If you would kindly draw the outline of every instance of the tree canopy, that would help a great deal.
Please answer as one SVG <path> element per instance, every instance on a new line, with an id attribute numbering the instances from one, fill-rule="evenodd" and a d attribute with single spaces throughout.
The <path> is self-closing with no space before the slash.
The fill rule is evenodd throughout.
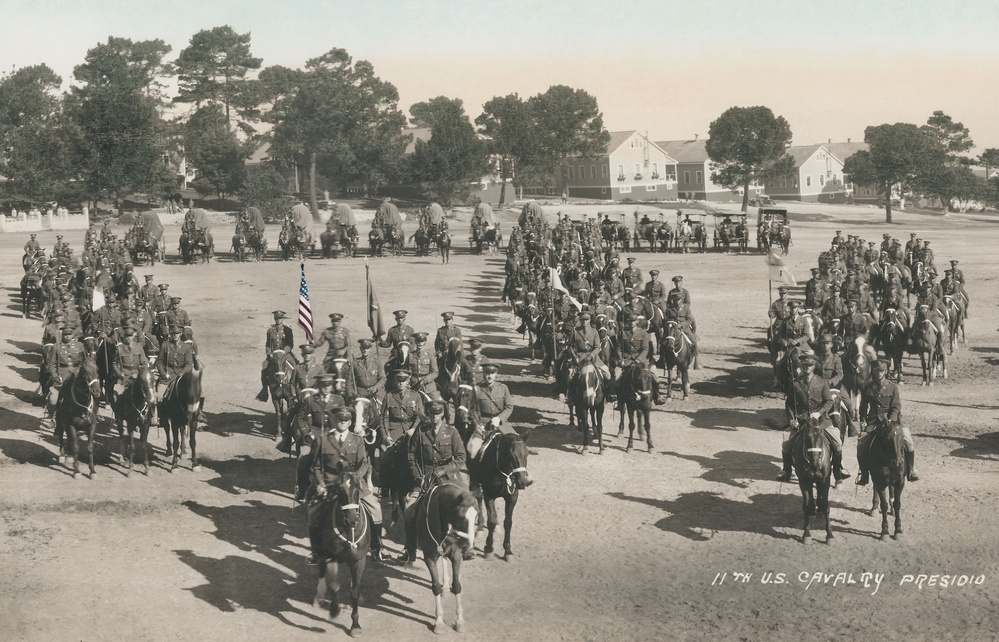
<path id="1" fill-rule="evenodd" d="M 789 123 L 781 116 L 775 116 L 771 110 L 764 106 L 748 107 L 731 107 L 711 123 L 706 147 L 713 169 L 711 177 L 714 182 L 729 188 L 741 187 L 743 191 L 742 211 L 747 211 L 751 183 L 778 177 L 790 173 L 794 168 L 794 161 L 786 152 L 791 142 L 792 133 Z"/>
<path id="2" fill-rule="evenodd" d="M 430 140 L 417 140 L 410 164 L 411 178 L 420 183 L 422 192 L 426 198 L 448 204 L 468 196 L 473 183 L 477 182 L 487 172 L 488 150 L 484 142 L 478 138 L 460 100 L 439 96 L 428 101 L 415 104 L 410 109 L 413 125 L 430 128 L 431 132 Z"/>

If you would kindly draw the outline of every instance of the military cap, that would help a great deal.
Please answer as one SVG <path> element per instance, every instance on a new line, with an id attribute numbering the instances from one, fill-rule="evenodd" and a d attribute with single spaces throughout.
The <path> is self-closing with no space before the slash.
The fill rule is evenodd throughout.
<path id="1" fill-rule="evenodd" d="M 483 346 L 483 342 L 480 339 L 474 338 L 469 341 L 469 347 L 473 350 L 481 348 Z"/>
<path id="2" fill-rule="evenodd" d="M 63 235 L 57 235 L 57 240 L 61 240 L 63 237 Z"/>
<path id="3" fill-rule="evenodd" d="M 416 332 L 410 336 L 417 342 L 424 342 L 427 340 L 428 334 L 427 332 Z"/>
<path id="4" fill-rule="evenodd" d="M 154 275 L 148 274 L 144 277 L 146 281 L 152 281 L 154 277 Z"/>
<path id="5" fill-rule="evenodd" d="M 930 240 L 926 240 L 922 242 L 924 245 L 928 245 L 932 242 Z"/>
<path id="6" fill-rule="evenodd" d="M 445 312 L 444 311 L 441 315 L 444 320 L 452 320 L 454 317 L 454 313 L 449 311 Z"/>
<path id="7" fill-rule="evenodd" d="M 881 371 L 887 371 L 889 368 L 889 361 L 885 359 L 878 359 L 872 364 L 876 370 Z"/>
<path id="8" fill-rule="evenodd" d="M 875 247 L 875 242 L 871 241 L 872 242 L 868 242 L 868 245 L 873 247 L 874 245 Z"/>
<path id="9" fill-rule="evenodd" d="M 425 408 L 437 410 L 443 410 L 446 403 L 438 391 L 434 390 L 428 397 L 425 402 Z"/>
<path id="10" fill-rule="evenodd" d="M 922 240 L 922 239 L 918 237 L 915 239 L 917 242 L 921 242 Z"/>
<path id="11" fill-rule="evenodd" d="M 816 363 L 816 359 L 814 355 L 810 353 L 805 352 L 800 355 L 798 359 L 800 365 L 813 365 Z"/>
<path id="12" fill-rule="evenodd" d="M 158 285 L 158 288 L 162 291 L 164 291 L 168 289 L 169 287 L 169 285 L 164 283 L 162 283 Z"/>
<path id="13" fill-rule="evenodd" d="M 60 319 L 64 317 L 63 311 L 61 310 L 56 310 L 54 314 L 54 318 L 56 319 Z"/>
<path id="14" fill-rule="evenodd" d="M 634 263 L 637 259 L 634 257 L 627 257 L 627 262 L 630 263 Z"/>
<path id="15" fill-rule="evenodd" d="M 833 287 L 832 289 L 831 287 L 830 295 L 833 296 L 839 296 L 840 292 L 838 288 Z"/>
<path id="16" fill-rule="evenodd" d="M 364 338 L 358 340 L 359 347 L 362 349 L 370 349 L 373 345 L 373 341 L 370 339 Z"/>
<path id="17" fill-rule="evenodd" d="M 580 319 L 585 320 L 587 320 L 591 318 L 591 314 L 587 311 L 583 310 L 579 315 Z"/>
<path id="18" fill-rule="evenodd" d="M 851 298 L 847 300 L 848 305 L 859 305 L 859 300 L 855 298 Z"/>
<path id="19" fill-rule="evenodd" d="M 789 291 L 789 287 L 785 285 L 783 285 L 778 288 L 779 293 L 784 293 Z"/>
<path id="20" fill-rule="evenodd" d="M 338 421 L 352 420 L 354 416 L 354 412 L 352 408 L 341 406 L 333 409 L 329 412 L 330 417 L 335 419 Z"/>
<path id="21" fill-rule="evenodd" d="M 130 325 L 126 325 L 123 329 L 123 333 L 126 335 L 133 335 L 136 333 L 136 329 Z"/>
<path id="22" fill-rule="evenodd" d="M 950 264 L 952 265 L 956 265 L 960 262 L 958 260 L 954 259 L 955 260 L 950 260 Z"/>
<path id="23" fill-rule="evenodd" d="M 497 373 L 499 369 L 498 366 L 492 363 L 487 363 L 482 366 L 483 373 L 488 374 Z"/>
<path id="24" fill-rule="evenodd" d="M 916 236 L 916 233 L 910 233 L 910 237 L 913 238 L 917 237 Z"/>
<path id="25" fill-rule="evenodd" d="M 343 315 L 340 313 L 330 313 L 329 318 L 334 322 L 339 321 L 343 319 Z"/>
<path id="26" fill-rule="evenodd" d="M 890 238 L 890 234 L 888 233 L 883 233 L 883 238 Z"/>
<path id="27" fill-rule="evenodd" d="M 674 282 L 679 282 L 683 280 L 683 278 L 681 275 L 677 275 L 672 278 L 673 283 Z"/>
<path id="28" fill-rule="evenodd" d="M 946 274 L 953 274 L 954 270 L 952 269 L 945 269 L 944 272 Z"/>
<path id="29" fill-rule="evenodd" d="M 634 292 L 634 288 L 630 286 L 626 286 L 623 291 L 627 294 L 628 293 L 632 293 Z"/>
<path id="30" fill-rule="evenodd" d="M 408 313 L 406 310 L 397 310 L 393 312 L 393 314 L 396 319 L 405 318 Z"/>
<path id="31" fill-rule="evenodd" d="M 613 257 L 615 258 L 612 258 L 610 263 L 613 265 L 619 264 L 619 260 L 617 257 Z M 630 259 L 629 262 L 631 262 L 635 259 Z"/>
<path id="32" fill-rule="evenodd" d="M 833 339 L 832 335 L 828 333 L 825 333 L 820 336 L 819 341 L 821 343 L 832 343 Z"/>
<path id="33" fill-rule="evenodd" d="M 405 381 L 409 380 L 411 376 L 411 372 L 409 370 L 401 369 L 397 369 L 392 371 L 392 377 L 396 380 L 401 381 Z"/>
<path id="34" fill-rule="evenodd" d="M 177 333 L 179 334 L 182 330 L 181 326 L 176 324 L 170 324 L 169 329 L 170 334 Z"/>
<path id="35" fill-rule="evenodd" d="M 313 354 L 315 351 L 315 345 L 308 343 L 300 345 L 300 349 L 303 354 Z"/>
<path id="36" fill-rule="evenodd" d="M 274 310 L 272 313 L 275 319 L 282 319 L 287 318 L 287 316 L 285 312 L 281 310 Z"/>
<path id="37" fill-rule="evenodd" d="M 658 276 L 660 273 L 660 271 L 656 269 L 654 269 L 649 271 L 650 276 Z"/>
<path id="38" fill-rule="evenodd" d="M 318 386 L 331 386 L 334 381 L 334 375 L 329 373 L 325 373 L 318 375 L 315 379 L 315 384 Z"/>
<path id="39" fill-rule="evenodd" d="M 794 310 L 798 309 L 801 305 L 799 301 L 791 301 L 789 304 L 789 309 Z"/>
<path id="40" fill-rule="evenodd" d="M 30 236 L 32 238 L 36 238 L 37 234 L 35 233 L 31 233 Z"/>
<path id="41" fill-rule="evenodd" d="M 177 296 L 173 296 L 171 297 L 170 298 L 171 302 L 176 303 L 176 302 L 180 302 L 182 299 L 181 297 Z"/>
<path id="42" fill-rule="evenodd" d="M 820 271 L 819 268 L 815 267 L 814 267 L 810 269 L 810 271 L 812 274 L 816 274 Z"/>

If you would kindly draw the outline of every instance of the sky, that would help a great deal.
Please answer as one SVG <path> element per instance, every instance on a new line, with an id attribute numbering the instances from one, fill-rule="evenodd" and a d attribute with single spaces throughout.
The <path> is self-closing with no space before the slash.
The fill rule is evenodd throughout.
<path id="1" fill-rule="evenodd" d="M 373 64 L 377 75 L 399 88 L 401 109 L 439 95 L 462 99 L 472 120 L 491 97 L 516 93 L 525 99 L 560 83 L 594 94 L 610 131 L 640 130 L 655 140 L 706 138 L 710 123 L 729 107 L 765 105 L 790 122 L 796 145 L 862 139 L 866 126 L 898 122 L 924 123 L 934 110 L 942 110 L 969 128 L 977 151 L 999 145 L 998 101 L 999 53 L 995 35 L 999 22 L 999 1 L 993 0 L 825 0 L 617 0 L 509 0 L 503 2 L 472 0 L 299 0 L 284 2 L 214 0 L 161 2 L 93 0 L 0 0 L 0 71 L 45 62 L 68 82 L 87 50 L 112 35 L 137 40 L 160 38 L 172 46 L 174 58 L 198 31 L 224 25 L 252 36 L 251 49 L 265 64 L 297 67 L 337 46 Z"/>

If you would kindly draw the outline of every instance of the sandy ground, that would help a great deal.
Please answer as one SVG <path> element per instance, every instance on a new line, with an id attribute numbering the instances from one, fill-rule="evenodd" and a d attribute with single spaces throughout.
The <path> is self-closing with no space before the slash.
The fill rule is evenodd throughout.
<path id="1" fill-rule="evenodd" d="M 577 431 L 567 428 L 566 408 L 554 400 L 499 299 L 503 276 L 501 259 L 468 255 L 460 242 L 450 265 L 411 256 L 370 261 L 377 292 L 385 309 L 408 308 L 412 327 L 432 332 L 444 310 L 453 309 L 467 336 L 481 336 L 516 398 L 515 424 L 531 433 L 529 469 L 537 482 L 523 496 L 515 517 L 514 561 L 471 561 L 462 570 L 469 640 L 853 639 L 862 635 L 915 640 L 999 638 L 999 538 L 996 534 L 997 412 L 996 221 L 985 217 L 898 214 L 890 229 L 875 210 L 805 205 L 791 207 L 795 233 L 790 260 L 802 278 L 837 229 L 877 240 L 886 228 L 902 239 L 911 230 L 933 240 L 938 263 L 960 258 L 973 300 L 965 344 L 951 357 L 948 380 L 930 388 L 918 384 L 918 360 L 907 358 L 908 382 L 903 389 L 904 414 L 915 435 L 922 481 L 907 485 L 902 505 L 906 540 L 878 542 L 879 518 L 865 515 L 870 496 L 848 483 L 833 492 L 834 546 L 800 543 L 801 503 L 796 486 L 777 484 L 783 400 L 768 392 L 771 377 L 764 345 L 768 285 L 761 255 L 639 255 L 638 267 L 684 274 L 699 322 L 704 368 L 695 372 L 691 399 L 670 401 L 653 414 L 654 453 L 626 452 L 610 427 L 605 455 L 579 455 Z M 299 264 L 270 258 L 265 263 L 179 265 L 173 237 L 168 264 L 136 269 L 169 283 L 193 318 L 206 370 L 207 429 L 198 439 L 204 470 L 170 475 L 163 464 L 164 436 L 153 429 L 151 441 L 157 458 L 150 475 L 127 478 L 109 453 L 118 446 L 104 422 L 97 441 L 98 479 L 74 481 L 56 458 L 51 435 L 40 431 L 36 387 L 41 327 L 37 320 L 22 320 L 16 306 L 22 236 L 0 236 L 0 272 L 6 300 L 0 307 L 0 513 L 0 638 L 16 640 L 308 640 L 346 636 L 347 615 L 332 623 L 311 606 L 316 571 L 307 565 L 304 513 L 290 510 L 294 465 L 274 450 L 272 408 L 253 399 L 271 309 L 296 310 Z M 362 624 L 372 639 L 429 639 L 433 608 L 426 569 L 373 564 L 364 578 Z M 318 326 L 338 310 L 355 336 L 365 336 L 363 260 L 310 260 L 306 267 Z M 854 440 L 849 440 L 845 466 L 856 471 Z M 392 532 L 390 550 L 398 553 L 402 533 Z M 55 234 L 41 234 L 41 243 L 51 248 Z M 573 214 L 602 208 L 568 206 Z M 979 581 L 955 585 L 963 574 Z M 68 239 L 79 248 L 83 234 Z"/>

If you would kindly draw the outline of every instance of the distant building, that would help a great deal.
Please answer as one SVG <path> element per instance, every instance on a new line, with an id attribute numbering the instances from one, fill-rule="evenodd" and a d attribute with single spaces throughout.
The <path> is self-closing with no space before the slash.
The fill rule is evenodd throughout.
<path id="1" fill-rule="evenodd" d="M 806 145 L 804 146 L 792 146 L 786 151 L 794 160 L 794 168 L 791 173 L 765 182 L 765 194 L 776 200 L 782 200 L 806 202 L 847 202 L 848 196 L 843 174 L 843 161 L 832 154 L 826 145 Z"/>
<path id="2" fill-rule="evenodd" d="M 844 175 L 844 179 L 848 201 L 858 203 L 876 203 L 880 197 L 875 187 L 854 185 L 848 175 Z M 826 146 L 833 155 L 842 161 L 844 165 L 851 156 L 859 151 L 869 151 L 869 145 L 864 142 L 854 142 L 848 138 L 846 142 L 827 142 Z"/>
<path id="3" fill-rule="evenodd" d="M 728 202 L 742 200 L 742 188 L 728 188 L 711 181 L 711 163 L 706 148 L 706 140 L 695 137 L 691 140 L 660 141 L 656 144 L 677 161 L 677 191 L 680 199 L 716 202 Z M 754 184 L 750 186 L 751 191 L 750 198 L 754 197 L 761 192 L 763 188 Z"/>
<path id="4" fill-rule="evenodd" d="M 677 200 L 676 168 L 678 162 L 657 144 L 636 130 L 611 132 L 606 152 L 594 157 L 574 157 L 566 159 L 562 166 L 562 178 L 569 196 L 573 197 L 612 200 Z"/>

